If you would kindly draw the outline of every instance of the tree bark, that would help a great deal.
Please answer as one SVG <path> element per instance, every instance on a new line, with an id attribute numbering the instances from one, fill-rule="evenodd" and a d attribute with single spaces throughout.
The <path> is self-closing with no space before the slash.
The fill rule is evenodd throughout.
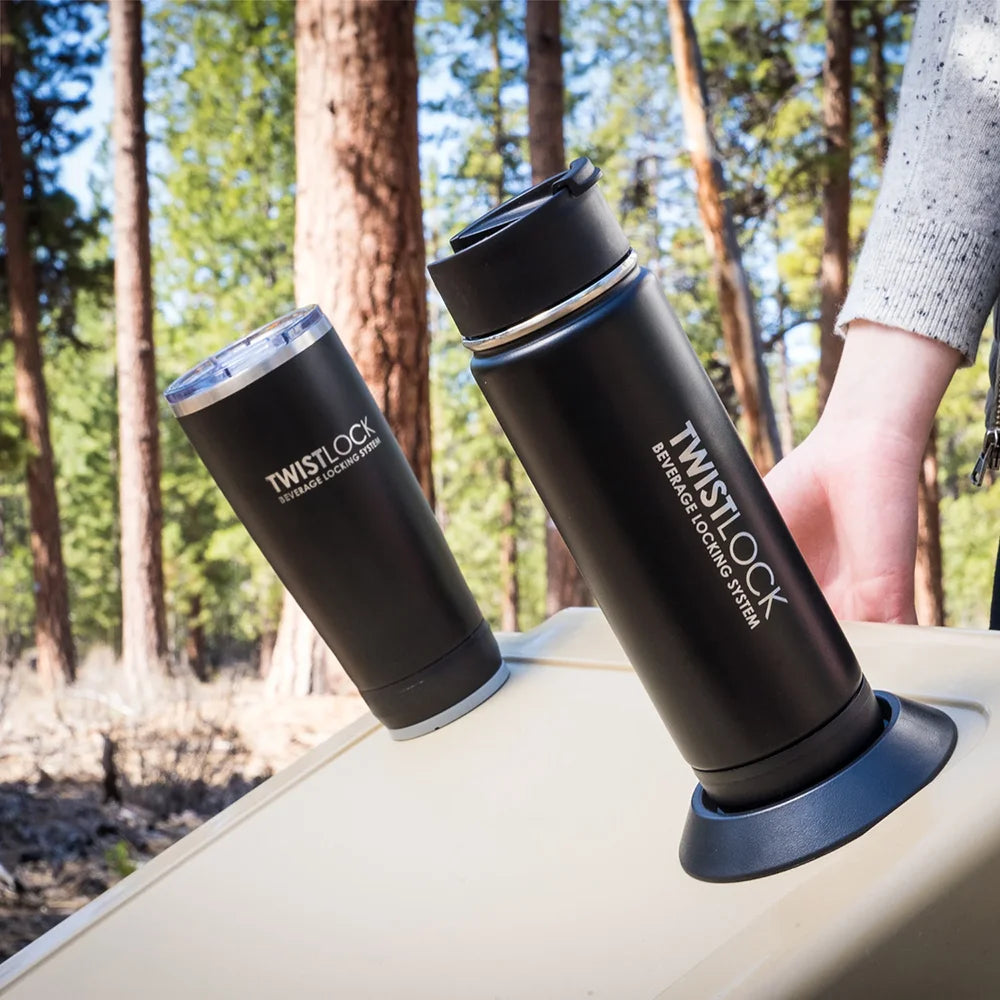
<path id="1" fill-rule="evenodd" d="M 504 631 L 517 631 L 519 627 L 519 606 L 520 596 L 518 572 L 518 511 L 515 475 L 515 460 L 511 446 L 495 422 L 493 426 L 497 448 L 497 476 L 504 498 L 500 508 L 499 539 L 500 625 Z M 492 131 L 493 147 L 496 160 L 496 173 L 492 179 L 494 204 L 500 205 L 507 196 L 505 172 L 505 146 L 507 139 L 503 102 L 503 71 L 500 32 L 502 13 L 500 7 L 487 5 L 485 9 L 491 41 L 492 71 Z"/>
<path id="2" fill-rule="evenodd" d="M 201 620 L 202 606 L 200 595 L 194 594 L 190 599 L 187 611 L 187 627 L 185 641 L 185 656 L 188 667 L 197 679 L 202 682 L 207 682 L 211 679 L 206 651 L 206 646 L 204 626 Z"/>
<path id="3" fill-rule="evenodd" d="M 526 0 L 526 34 L 528 54 L 527 79 L 530 157 L 533 184 L 565 169 L 564 118 L 564 79 L 562 61 L 561 20 L 561 0 Z M 552 520 L 548 517 L 546 525 L 546 614 L 551 615 L 566 607 L 592 604 L 588 589 L 565 543 Z"/>
<path id="4" fill-rule="evenodd" d="M 272 697 L 302 696 L 311 693 L 313 675 L 325 666 L 327 659 L 333 656 L 291 595 L 284 590 L 282 608 L 265 685 L 265 692 Z"/>
<path id="5" fill-rule="evenodd" d="M 825 58 L 823 68 L 823 115 L 826 159 L 822 195 L 822 213 L 824 236 L 820 273 L 821 298 L 820 359 L 818 377 L 818 406 L 821 414 L 829 395 L 843 349 L 843 342 L 834 332 L 836 318 L 846 296 L 848 287 L 851 137 L 852 42 L 853 38 L 851 6 L 847 0 L 825 0 L 824 7 L 827 33 Z"/>
<path id="6" fill-rule="evenodd" d="M 258 644 L 257 657 L 258 676 L 264 681 L 268 677 L 272 665 L 273 653 L 276 637 L 276 631 L 273 629 L 267 629 L 260 637 Z"/>
<path id="7" fill-rule="evenodd" d="M 500 478 L 504 496 L 501 508 L 500 561 L 500 575 L 501 589 L 500 628 L 505 631 L 518 631 L 519 623 L 518 539 L 516 529 L 516 486 L 514 476 L 513 460 L 508 456 L 500 460 Z"/>
<path id="8" fill-rule="evenodd" d="M 885 58 L 885 17 L 880 4 L 876 2 L 869 5 L 868 11 L 871 27 L 870 45 L 871 63 L 872 122 L 876 143 L 876 154 L 880 167 L 884 167 L 888 154 L 890 138 L 887 107 L 887 78 Z"/>
<path id="9" fill-rule="evenodd" d="M 414 36 L 415 6 L 410 2 L 346 0 L 301 0 L 296 6 L 296 56 L 297 60 L 295 289 L 298 302 L 317 302 L 331 319 L 387 418 L 428 499 L 432 501 L 429 372 L 424 239 L 421 210 L 417 120 L 417 67 Z M 329 653 L 293 600 L 286 594 L 268 678 L 269 689 L 305 693 Z"/>
<path id="10" fill-rule="evenodd" d="M 777 416 L 781 446 L 783 454 L 789 454 L 794 448 L 794 424 L 791 400 L 791 384 L 785 329 L 786 298 L 784 283 L 779 273 L 775 297 L 777 309 L 777 331 L 779 335 L 774 342 L 778 371 L 778 393 L 779 401 Z M 776 255 L 780 248 L 776 239 Z"/>
<path id="11" fill-rule="evenodd" d="M 779 391 L 779 408 L 778 412 L 779 430 L 783 454 L 789 454 L 795 446 L 794 437 L 794 421 L 791 400 L 791 377 L 789 368 L 787 346 L 783 338 L 776 343 L 774 349 L 777 356 Z"/>
<path id="12" fill-rule="evenodd" d="M 533 183 L 537 183 L 565 169 L 564 118 L 564 78 L 562 60 L 561 21 L 561 0 L 526 0 L 525 27 L 528 53 L 527 84 L 530 155 Z"/>
<path id="13" fill-rule="evenodd" d="M 944 626 L 945 622 L 945 606 L 943 584 L 940 515 L 940 500 L 938 482 L 937 426 L 935 421 L 925 449 L 918 482 L 918 531 L 915 573 L 915 603 L 918 622 L 922 625 Z"/>
<path id="14" fill-rule="evenodd" d="M 166 652 L 166 634 L 162 553 L 162 506 L 160 488 L 159 415 L 152 322 L 152 294 L 142 32 L 142 3 L 117 1 L 108 7 L 114 94 L 112 130 L 114 149 L 114 200 L 115 288 L 119 430 L 119 480 L 121 536 L 122 644 L 123 667 L 133 684 L 143 685 L 150 672 L 160 668 Z"/>
<path id="15" fill-rule="evenodd" d="M 699 212 L 712 259 L 725 345 L 729 356 L 734 387 L 740 402 L 742 420 L 751 455 L 761 474 L 767 471 L 782 457 L 776 419 L 771 399 L 759 328 L 739 245 L 725 196 L 723 173 L 709 119 L 709 108 L 699 46 L 687 0 L 668 0 L 672 48 L 687 143 L 696 177 Z"/>
<path id="16" fill-rule="evenodd" d="M 26 475 L 36 613 L 35 629 L 38 673 L 46 687 L 51 690 L 64 681 L 75 680 L 76 656 L 70 625 L 67 581 L 62 553 L 61 534 L 53 455 L 49 431 L 48 403 L 38 331 L 38 302 L 32 252 L 28 237 L 24 199 L 24 164 L 13 90 L 15 53 L 11 35 L 10 3 L 0 0 L 0 192 L 3 198 L 11 334 L 14 350 L 15 404 L 28 447 Z"/>

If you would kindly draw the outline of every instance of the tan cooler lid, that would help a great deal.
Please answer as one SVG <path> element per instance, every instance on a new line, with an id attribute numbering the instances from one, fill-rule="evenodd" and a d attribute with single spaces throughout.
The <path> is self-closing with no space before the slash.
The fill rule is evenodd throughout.
<path id="1" fill-rule="evenodd" d="M 942 706 L 960 725 L 959 748 L 939 778 L 861 838 L 826 857 L 785 873 L 741 884 L 705 885 L 683 874 L 676 853 L 694 782 L 598 610 L 564 611 L 532 633 L 503 637 L 513 677 L 497 695 L 468 716 L 428 736 L 401 745 L 367 716 L 264 784 L 0 967 L 0 991 L 6 1000 L 236 998 L 462 998 L 570 998 L 739 997 L 992 995 L 1000 965 L 994 934 L 1000 891 L 1000 739 L 988 718 L 1000 705 L 1000 639 L 991 634 L 883 626 L 849 626 L 848 634 L 873 685 Z"/>

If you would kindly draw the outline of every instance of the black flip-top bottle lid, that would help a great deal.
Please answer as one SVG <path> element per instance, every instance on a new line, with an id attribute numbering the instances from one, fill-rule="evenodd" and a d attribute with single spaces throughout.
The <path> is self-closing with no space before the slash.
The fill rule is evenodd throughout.
<path id="1" fill-rule="evenodd" d="M 587 158 L 579 158 L 565 171 L 551 177 L 485 214 L 449 240 L 454 253 L 429 265 L 430 274 L 464 338 L 473 339 L 490 335 L 534 317 L 588 287 L 621 262 L 630 253 L 629 243 L 596 182 L 602 174 Z"/>

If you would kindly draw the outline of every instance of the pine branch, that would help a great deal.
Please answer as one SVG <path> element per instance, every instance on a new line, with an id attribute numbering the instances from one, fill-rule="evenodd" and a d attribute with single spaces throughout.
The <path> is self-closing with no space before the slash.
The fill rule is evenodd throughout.
<path id="1" fill-rule="evenodd" d="M 778 329 L 771 337 L 764 341 L 763 346 L 764 351 L 768 351 L 774 348 L 779 342 L 783 341 L 788 333 L 800 326 L 810 324 L 819 324 L 821 318 L 817 315 L 798 318 L 792 322 Z"/>

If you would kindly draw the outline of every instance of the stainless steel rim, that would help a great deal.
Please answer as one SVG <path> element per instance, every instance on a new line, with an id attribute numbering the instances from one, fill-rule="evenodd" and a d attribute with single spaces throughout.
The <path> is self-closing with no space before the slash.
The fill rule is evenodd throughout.
<path id="1" fill-rule="evenodd" d="M 173 413 L 179 417 L 199 411 L 237 392 L 280 366 L 315 343 L 332 330 L 332 326 L 324 315 L 323 320 L 277 349 L 258 363 L 216 385 L 189 397 L 175 401 L 167 400 Z M 308 312 L 310 307 L 304 307 L 291 315 Z M 221 354 L 230 349 L 230 344 L 217 354 Z M 177 380 L 185 379 L 190 372 Z"/>
<path id="2" fill-rule="evenodd" d="M 592 284 L 555 306 L 502 331 L 481 338 L 463 338 L 463 345 L 474 353 L 481 353 L 510 343 L 526 336 L 581 308 L 600 296 L 631 273 L 637 265 L 637 257 L 634 250 L 630 250 L 629 254 L 616 266 Z"/>

